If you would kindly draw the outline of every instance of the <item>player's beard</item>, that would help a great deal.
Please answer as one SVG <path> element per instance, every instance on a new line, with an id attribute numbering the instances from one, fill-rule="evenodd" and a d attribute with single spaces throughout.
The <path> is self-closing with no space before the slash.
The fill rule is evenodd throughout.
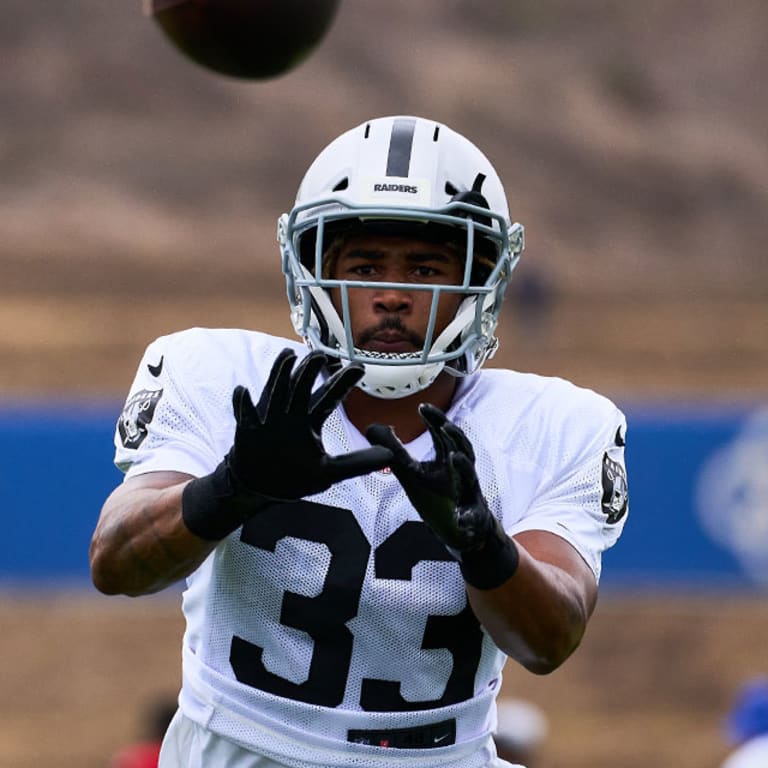
<path id="1" fill-rule="evenodd" d="M 366 349 L 366 345 L 376 338 L 377 335 L 384 332 L 395 332 L 402 336 L 403 340 L 412 345 L 415 351 L 421 351 L 424 347 L 424 338 L 417 333 L 405 327 L 400 319 L 397 315 L 392 315 L 384 318 L 378 325 L 361 330 L 355 342 L 356 347 L 360 349 Z"/>

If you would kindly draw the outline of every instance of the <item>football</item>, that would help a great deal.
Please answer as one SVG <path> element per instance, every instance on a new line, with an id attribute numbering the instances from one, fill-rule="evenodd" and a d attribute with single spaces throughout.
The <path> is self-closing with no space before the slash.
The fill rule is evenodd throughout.
<path id="1" fill-rule="evenodd" d="M 306 58 L 324 37 L 335 16 L 340 0 L 145 0 L 145 11 L 157 24 L 177 49 L 201 66 L 217 73 L 243 79 L 264 79 L 276 77 L 290 71 Z"/>

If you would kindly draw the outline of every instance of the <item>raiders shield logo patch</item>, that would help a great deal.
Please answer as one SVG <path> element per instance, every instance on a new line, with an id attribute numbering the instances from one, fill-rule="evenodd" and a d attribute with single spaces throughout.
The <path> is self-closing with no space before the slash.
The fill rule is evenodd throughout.
<path id="1" fill-rule="evenodd" d="M 620 520 L 626 512 L 628 507 L 628 487 L 625 469 L 622 464 L 611 459 L 607 451 L 603 457 L 602 480 L 603 492 L 601 502 L 603 511 L 606 515 L 608 524 L 614 524 Z"/>
<path id="2" fill-rule="evenodd" d="M 118 423 L 118 428 L 123 446 L 130 449 L 135 449 L 139 447 L 147 435 L 149 423 L 153 420 L 156 407 L 164 390 L 140 390 L 128 399 L 123 410 Z"/>

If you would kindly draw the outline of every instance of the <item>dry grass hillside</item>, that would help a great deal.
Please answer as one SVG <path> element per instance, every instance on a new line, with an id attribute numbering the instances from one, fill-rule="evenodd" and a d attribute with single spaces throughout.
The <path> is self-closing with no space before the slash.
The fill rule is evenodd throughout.
<path id="1" fill-rule="evenodd" d="M 493 159 L 506 183 L 514 216 L 527 225 L 528 247 L 513 289 L 498 364 L 565 375 L 618 396 L 756 397 L 768 391 L 768 260 L 763 256 L 768 228 L 768 107 L 763 84 L 768 65 L 768 6 L 759 0 L 661 0 L 637 5 L 615 0 L 437 0 L 346 0 L 326 41 L 305 64 L 283 78 L 252 84 L 211 75 L 182 59 L 141 12 L 138 0 L 42 4 L 8 0 L 0 38 L 5 70 L 0 89 L 0 326 L 0 391 L 13 395 L 123 395 L 143 347 L 153 336 L 190 325 L 241 325 L 289 333 L 274 237 L 274 218 L 290 205 L 302 172 L 320 148 L 339 132 L 374 115 L 409 112 L 435 117 L 470 135 Z M 536 279 L 549 297 L 542 317 L 532 316 L 516 294 Z"/>

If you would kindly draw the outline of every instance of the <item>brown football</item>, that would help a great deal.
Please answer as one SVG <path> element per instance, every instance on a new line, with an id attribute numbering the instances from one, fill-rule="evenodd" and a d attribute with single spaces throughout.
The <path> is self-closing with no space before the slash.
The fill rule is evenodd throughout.
<path id="1" fill-rule="evenodd" d="M 340 0 L 145 0 L 145 9 L 176 47 L 188 57 L 202 66 L 218 73 L 244 79 L 262 79 L 275 77 L 287 72 L 304 60 L 323 38 L 334 19 Z"/>

